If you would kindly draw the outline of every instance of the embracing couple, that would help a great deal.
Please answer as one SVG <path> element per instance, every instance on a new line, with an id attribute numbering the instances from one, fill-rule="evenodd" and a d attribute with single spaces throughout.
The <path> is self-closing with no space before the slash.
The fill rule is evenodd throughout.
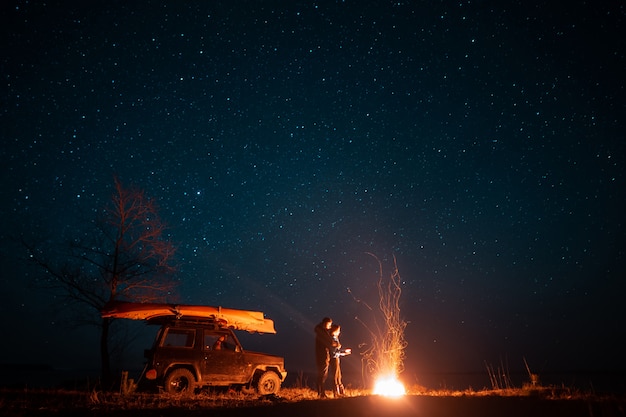
<path id="1" fill-rule="evenodd" d="M 315 352 L 317 371 L 317 384 L 318 396 L 326 399 L 325 384 L 330 367 L 333 372 L 333 393 L 336 398 L 345 395 L 344 387 L 342 383 L 342 379 L 340 363 L 340 357 L 351 354 L 351 349 L 343 349 L 339 340 L 340 331 L 340 326 L 333 323 L 331 318 L 326 317 L 314 327 L 315 337 Z"/>

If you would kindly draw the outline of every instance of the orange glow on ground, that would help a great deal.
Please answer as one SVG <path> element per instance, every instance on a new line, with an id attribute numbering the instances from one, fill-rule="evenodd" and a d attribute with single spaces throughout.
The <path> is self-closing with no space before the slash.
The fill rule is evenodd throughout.
<path id="1" fill-rule="evenodd" d="M 405 395 L 406 391 L 404 385 L 394 376 L 382 376 L 377 379 L 373 391 L 374 395 L 378 395 L 390 397 L 399 397 Z"/>

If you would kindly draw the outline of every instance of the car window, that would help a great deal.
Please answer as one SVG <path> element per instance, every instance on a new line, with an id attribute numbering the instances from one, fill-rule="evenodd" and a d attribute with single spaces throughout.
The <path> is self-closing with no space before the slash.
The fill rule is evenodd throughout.
<path id="1" fill-rule="evenodd" d="M 227 333 L 213 333 L 205 332 L 204 339 L 204 348 L 207 350 L 213 350 L 217 351 L 222 350 L 226 350 L 235 351 L 236 345 Z"/>
<path id="2" fill-rule="evenodd" d="M 169 328 L 163 340 L 162 346 L 169 347 L 180 347 L 191 348 L 194 346 L 195 334 L 195 329 L 179 329 Z"/>

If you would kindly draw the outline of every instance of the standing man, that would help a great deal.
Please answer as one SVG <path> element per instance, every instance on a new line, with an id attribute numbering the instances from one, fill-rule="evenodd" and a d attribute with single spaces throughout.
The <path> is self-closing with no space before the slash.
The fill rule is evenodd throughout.
<path id="1" fill-rule="evenodd" d="M 316 325 L 314 329 L 315 335 L 315 354 L 317 370 L 317 382 L 318 396 L 321 398 L 326 398 L 325 388 L 325 384 L 328 374 L 330 359 L 330 352 L 335 348 L 340 347 L 338 343 L 333 340 L 329 332 L 329 330 L 332 324 L 332 318 L 324 317 L 320 323 Z"/>

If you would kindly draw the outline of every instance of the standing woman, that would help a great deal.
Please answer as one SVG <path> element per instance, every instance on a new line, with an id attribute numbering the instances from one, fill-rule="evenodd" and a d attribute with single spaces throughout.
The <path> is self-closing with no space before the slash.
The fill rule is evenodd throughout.
<path id="1" fill-rule="evenodd" d="M 339 337 L 341 330 L 338 324 L 332 324 L 329 331 L 332 338 L 336 345 L 332 353 L 331 362 L 331 367 L 333 370 L 333 393 L 335 397 L 345 396 L 345 390 L 342 381 L 342 377 L 340 361 L 341 356 L 345 356 L 351 354 L 351 348 L 343 349 L 339 341 Z"/>

